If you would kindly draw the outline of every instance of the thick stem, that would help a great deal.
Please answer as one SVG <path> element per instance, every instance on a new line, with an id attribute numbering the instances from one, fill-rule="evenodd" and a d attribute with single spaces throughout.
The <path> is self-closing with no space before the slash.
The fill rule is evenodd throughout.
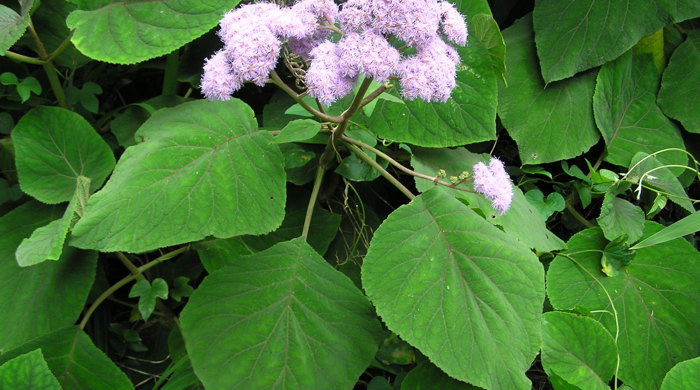
<path id="1" fill-rule="evenodd" d="M 365 153 L 359 148 L 353 144 L 347 143 L 348 148 L 364 161 L 370 165 L 375 169 L 387 180 L 404 194 L 409 200 L 413 200 L 416 196 L 406 187 L 397 179 L 387 171 L 378 163 L 371 157 Z"/>
<path id="2" fill-rule="evenodd" d="M 302 237 L 307 240 L 313 213 L 320 189 L 325 170 L 323 166 L 319 164 L 317 169 L 313 187 L 311 195 L 308 203 L 303 226 L 302 233 Z"/>
<path id="3" fill-rule="evenodd" d="M 171 53 L 167 55 L 166 60 L 164 76 L 162 88 L 162 95 L 166 96 L 171 95 L 175 95 L 177 91 L 178 82 L 179 58 L 179 50 L 176 50 Z"/>
<path id="4" fill-rule="evenodd" d="M 23 62 L 37 65 L 41 65 L 45 64 L 46 61 L 42 60 L 38 58 L 31 57 L 9 51 L 6 51 L 5 55 L 9 58 Z"/>
<path id="5" fill-rule="evenodd" d="M 69 34 L 64 40 L 53 52 L 48 55 L 47 61 L 52 61 L 53 59 L 59 55 L 70 45 L 72 36 L 73 36 L 74 30 L 71 30 Z"/>
<path id="6" fill-rule="evenodd" d="M 389 87 L 382 85 L 376 89 L 368 95 L 362 100 L 360 104 L 360 108 L 362 108 L 363 107 L 376 98 L 391 87 Z"/>
<path id="7" fill-rule="evenodd" d="M 60 106 L 67 109 L 71 109 L 67 103 L 64 91 L 59 79 L 58 80 L 57 72 L 41 40 L 36 31 L 30 17 L 28 24 L 28 29 L 34 40 L 41 60 L 44 60 L 43 67 L 55 96 Z"/>
<path id="8" fill-rule="evenodd" d="M 567 199 L 565 203 L 566 208 L 572 215 L 575 219 L 581 223 L 586 227 L 589 228 L 595 227 L 595 225 L 589 221 L 578 212 L 573 205 L 571 201 L 571 199 Z"/>
<path id="9" fill-rule="evenodd" d="M 272 83 L 276 85 L 280 88 L 296 101 L 299 104 L 310 113 L 323 121 L 337 123 L 341 122 L 344 118 L 342 117 L 337 117 L 326 114 L 319 111 L 310 106 L 303 98 L 302 95 L 298 94 L 287 85 L 279 76 L 275 71 L 271 71 L 270 75 Z"/>

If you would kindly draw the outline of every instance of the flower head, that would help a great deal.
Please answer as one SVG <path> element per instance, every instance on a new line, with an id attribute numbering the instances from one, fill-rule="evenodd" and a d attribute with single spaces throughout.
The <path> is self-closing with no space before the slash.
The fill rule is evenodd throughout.
<path id="1" fill-rule="evenodd" d="M 442 30 L 449 40 L 454 43 L 462 46 L 466 44 L 468 35 L 467 26 L 462 15 L 458 11 L 453 4 L 444 1 L 439 3 Z"/>
<path id="2" fill-rule="evenodd" d="M 206 98 L 213 100 L 228 100 L 233 92 L 241 87 L 242 81 L 232 72 L 230 63 L 224 51 L 218 51 L 211 57 L 206 60 L 202 77 L 200 84 L 202 91 Z"/>
<path id="3" fill-rule="evenodd" d="M 382 35 L 378 34 L 371 30 L 367 30 L 362 33 L 348 33 L 339 43 L 340 50 L 339 67 L 344 70 L 348 76 L 354 76 L 360 73 L 373 78 L 379 82 L 386 82 L 395 73 L 401 58 L 399 51 L 390 44 Z"/>
<path id="4" fill-rule="evenodd" d="M 503 163 L 497 158 L 492 158 L 488 166 L 481 162 L 475 164 L 473 168 L 474 174 L 474 190 L 484 195 L 492 201 L 492 205 L 502 216 L 509 207 L 512 201 L 513 193 L 512 185 L 509 176 L 505 171 Z"/>
<path id="5" fill-rule="evenodd" d="M 456 85 L 456 65 L 450 50 L 454 50 L 440 39 L 436 38 L 420 48 L 417 55 L 405 59 L 400 65 L 398 73 L 402 88 L 401 93 L 403 97 L 409 100 L 420 98 L 426 101 L 436 101 L 445 102 L 450 96 Z"/>
<path id="6" fill-rule="evenodd" d="M 350 93 L 357 81 L 356 77 L 347 76 L 347 71 L 339 66 L 340 51 L 337 44 L 327 41 L 314 48 L 311 52 L 312 61 L 306 74 L 306 81 L 309 95 L 317 99 L 323 104 L 327 105 Z"/>

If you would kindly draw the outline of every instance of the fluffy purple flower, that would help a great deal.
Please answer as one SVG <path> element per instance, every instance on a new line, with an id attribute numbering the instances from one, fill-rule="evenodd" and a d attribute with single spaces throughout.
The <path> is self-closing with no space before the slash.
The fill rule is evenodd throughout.
<path id="1" fill-rule="evenodd" d="M 334 23 L 338 16 L 339 11 L 337 6 L 333 0 L 300 0 L 290 8 L 293 13 L 300 14 L 309 13 L 313 15 L 319 20 L 321 24 L 330 23 Z"/>
<path id="2" fill-rule="evenodd" d="M 306 73 L 306 81 L 309 95 L 317 99 L 323 104 L 327 105 L 335 101 L 351 92 L 358 78 L 347 76 L 345 70 L 340 68 L 338 64 L 340 55 L 338 45 L 328 41 L 321 44 L 311 51 L 312 62 Z"/>
<path id="3" fill-rule="evenodd" d="M 206 98 L 210 100 L 228 100 L 233 92 L 240 88 L 242 84 L 241 80 L 231 72 L 231 65 L 226 56 L 226 52 L 218 51 L 213 56 L 206 60 L 204 67 L 204 71 L 201 80 L 201 89 Z"/>
<path id="4" fill-rule="evenodd" d="M 346 32 L 359 32 L 371 28 L 373 20 L 371 5 L 370 0 L 349 0 L 344 3 L 338 17 L 342 30 Z"/>
<path id="5" fill-rule="evenodd" d="M 384 33 L 391 33 L 411 46 L 415 46 L 426 43 L 432 39 L 437 33 L 440 21 L 440 8 L 435 0 L 377 0 L 373 2 L 375 18 L 375 28 Z"/>
<path id="6" fill-rule="evenodd" d="M 474 176 L 474 190 L 484 195 L 492 201 L 492 206 L 502 215 L 510 206 L 513 195 L 512 185 L 509 177 L 505 170 L 502 162 L 497 158 L 492 158 L 488 166 L 481 162 L 475 164 L 473 168 Z"/>
<path id="7" fill-rule="evenodd" d="M 371 30 L 367 30 L 362 33 L 350 33 L 340 40 L 339 44 L 340 50 L 340 56 L 339 67 L 344 70 L 348 76 L 354 76 L 360 73 L 373 78 L 379 82 L 386 82 L 395 73 L 401 59 L 399 51 L 390 44 L 382 35 L 378 34 Z"/>
<path id="8" fill-rule="evenodd" d="M 436 37 L 426 45 L 420 48 L 418 54 L 401 62 L 398 73 L 402 89 L 401 93 L 403 97 L 409 100 L 420 98 L 426 101 L 438 101 L 443 102 L 447 101 L 456 85 L 456 65 L 451 53 L 452 48 Z"/>
<path id="9" fill-rule="evenodd" d="M 440 2 L 439 5 L 441 17 L 442 18 L 441 25 L 443 32 L 451 42 L 463 46 L 466 44 L 468 35 L 467 26 L 462 15 L 459 12 L 451 3 L 445 2 Z"/>

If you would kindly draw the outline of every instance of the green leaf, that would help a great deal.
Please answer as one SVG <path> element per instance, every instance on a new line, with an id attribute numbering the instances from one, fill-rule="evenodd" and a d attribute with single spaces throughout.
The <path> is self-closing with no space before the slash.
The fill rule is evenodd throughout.
<path id="1" fill-rule="evenodd" d="M 95 275 L 96 253 L 78 250 L 67 247 L 58 262 L 47 262 L 26 268 L 19 267 L 14 258 L 15 251 L 23 239 L 30 236 L 32 231 L 60 217 L 62 209 L 33 202 L 29 202 L 0 217 L 0 307 L 7 308 L 0 317 L 0 354 L 40 335 L 74 323 L 83 309 Z"/>
<path id="2" fill-rule="evenodd" d="M 14 358 L 6 362 L 0 366 L 0 389 L 25 389 L 60 390 L 61 386 L 49 369 L 40 349 L 37 349 Z"/>
<path id="3" fill-rule="evenodd" d="M 283 143 L 303 141 L 313 137 L 321 130 L 321 124 L 315 120 L 309 119 L 301 119 L 290 121 L 274 139 L 274 143 L 278 144 Z"/>
<path id="4" fill-rule="evenodd" d="M 509 210 L 503 215 L 493 210 L 491 202 L 482 195 L 454 190 L 455 196 L 467 200 L 472 208 L 479 208 L 483 214 L 488 215 L 487 220 L 495 225 L 502 227 L 505 231 L 518 239 L 524 244 L 539 251 L 551 251 L 565 248 L 564 242 L 546 228 L 545 224 L 539 216 L 539 211 L 527 201 L 519 188 L 513 187 L 514 194 L 512 204 Z M 411 160 L 411 164 L 417 172 L 432 176 L 436 175 L 439 169 L 445 169 L 448 176 L 457 176 L 464 171 L 471 171 L 473 166 L 478 162 L 488 162 L 489 156 L 485 155 L 476 155 L 463 148 L 447 149 L 429 149 L 413 148 L 414 154 Z M 435 186 L 431 181 L 415 178 L 417 190 L 424 192 Z"/>
<path id="5" fill-rule="evenodd" d="M 398 208 L 386 219 L 375 233 L 362 266 L 362 284 L 388 328 L 417 348 L 450 376 L 486 388 L 530 389 L 531 385 L 525 374 L 540 347 L 540 317 L 544 295 L 542 266 L 530 250 L 490 224 L 442 188 L 435 188 L 420 195 L 409 204 Z"/>
<path id="6" fill-rule="evenodd" d="M 29 19 L 29 12 L 33 5 L 33 0 L 21 0 L 19 1 L 21 8 L 19 14 L 4 5 L 0 5 L 0 56 L 4 55 L 21 37 L 24 33 L 28 25 Z"/>
<path id="7" fill-rule="evenodd" d="M 620 359 L 619 379 L 636 390 L 658 389 L 665 373 L 677 362 L 697 356 L 700 349 L 700 329 L 697 325 L 700 312 L 700 255 L 686 240 L 678 239 L 652 247 L 639 249 L 634 259 L 625 270 L 614 277 L 607 277 L 600 271 L 601 253 L 607 243 L 600 228 L 591 228 L 575 234 L 568 242 L 568 250 L 553 260 L 547 272 L 547 288 L 548 296 L 553 307 L 560 310 L 566 310 L 582 306 L 592 311 L 603 311 L 592 314 L 612 335 L 617 336 Z M 661 226 L 647 221 L 645 235 L 648 236 L 660 230 Z"/>
<path id="8" fill-rule="evenodd" d="M 539 213 L 543 221 L 546 221 L 553 213 L 563 211 L 565 207 L 565 201 L 562 195 L 557 192 L 552 192 L 545 198 L 543 192 L 535 188 L 525 193 L 524 196 L 527 200 Z"/>
<path id="9" fill-rule="evenodd" d="M 195 372 L 207 388 L 219 389 L 240 388 L 314 389 L 319 388 L 352 388 L 375 354 L 379 340 L 379 327 L 368 301 L 349 279 L 333 268 L 300 238 L 279 244 L 265 251 L 244 257 L 209 275 L 192 295 L 181 316 L 182 330 Z"/>
<path id="10" fill-rule="evenodd" d="M 0 355 L 0 363 L 37 348 L 41 349 L 48 365 L 63 389 L 80 390 L 133 390 L 133 386 L 123 372 L 99 349 L 92 342 L 89 336 L 75 326 L 70 326 L 42 336 L 27 343 L 17 348 Z M 14 389 L 25 389 L 25 387 L 19 387 Z"/>
<path id="11" fill-rule="evenodd" d="M 601 65 L 616 58 L 636 44 L 641 38 L 654 32 L 668 24 L 700 16 L 700 3 L 694 0 L 646 0 L 628 1 L 606 0 L 602 1 L 590 0 L 542 0 L 536 2 L 533 14 L 538 55 L 540 59 L 544 81 L 550 82 L 567 78 L 581 71 Z"/>
<path id="12" fill-rule="evenodd" d="M 627 240 L 631 243 L 637 241 L 643 234 L 645 218 L 644 211 L 639 207 L 622 198 L 617 197 L 614 191 L 609 190 L 605 193 L 603 202 L 601 206 L 600 216 L 596 219 L 604 234 L 605 238 L 611 241 L 623 235 L 627 235 Z"/>
<path id="13" fill-rule="evenodd" d="M 592 318 L 561 312 L 548 312 L 543 315 L 543 341 L 541 357 L 544 369 L 548 374 L 555 373 L 565 381 L 582 389 L 599 390 L 610 390 L 608 383 L 614 374 L 616 361 L 616 348 L 614 339 L 603 326 Z"/>
<path id="14" fill-rule="evenodd" d="M 183 297 L 187 297 L 191 296 L 191 295 L 194 290 L 189 284 L 189 278 L 184 276 L 174 278 L 173 286 L 170 290 L 170 295 L 175 301 L 180 302 Z"/>
<path id="15" fill-rule="evenodd" d="M 240 257 L 254 253 L 256 252 L 246 244 L 241 236 L 225 239 L 212 239 L 196 243 L 193 247 L 197 252 L 204 267 L 209 273 L 211 273 L 235 261 Z"/>
<path id="16" fill-rule="evenodd" d="M 700 30 L 688 30 L 688 35 L 685 41 L 674 51 L 664 72 L 660 90 L 657 99 L 659 105 L 666 115 L 681 122 L 685 129 L 694 133 L 700 133 L 700 114 L 694 104 L 687 104 L 694 101 L 700 94 Z"/>
<path id="17" fill-rule="evenodd" d="M 139 297 L 138 306 L 139 311 L 144 321 L 147 321 L 155 309 L 157 298 L 167 299 L 168 295 L 168 284 L 161 278 L 155 278 L 152 283 L 145 279 L 135 283 L 129 293 L 128 297 L 131 298 Z"/>
<path id="18" fill-rule="evenodd" d="M 56 107 L 37 107 L 25 114 L 17 124 L 12 133 L 12 138 L 16 152 L 16 163 L 20 184 L 23 191 L 42 202 L 53 204 L 69 201 L 76 191 L 77 177 L 84 176 L 91 180 L 91 190 L 93 191 L 100 187 L 114 166 L 115 160 L 110 148 L 83 117 L 68 110 Z"/>
<path id="19" fill-rule="evenodd" d="M 452 390 L 478 390 L 479 388 L 463 382 L 461 382 L 450 377 L 433 364 L 426 362 L 412 369 L 405 377 L 401 384 L 401 390 L 425 390 L 429 389 Z"/>
<path id="20" fill-rule="evenodd" d="M 419 99 L 398 103 L 387 100 L 380 100 L 371 114 L 369 126 L 379 137 L 398 142 L 404 142 L 427 147 L 440 147 L 455 146 L 495 139 L 495 119 L 497 100 L 497 83 L 488 51 L 481 42 L 470 42 L 467 46 L 457 48 L 462 61 L 457 70 L 457 85 L 447 103 L 429 103 Z"/>
<path id="21" fill-rule="evenodd" d="M 62 253 L 65 240 L 69 230 L 73 227 L 75 223 L 84 213 L 86 203 L 89 196 L 90 179 L 80 176 L 77 179 L 76 193 L 64 213 L 63 217 L 35 230 L 29 238 L 24 239 L 17 249 L 15 256 L 19 265 L 23 267 L 34 265 L 42 262 L 46 260 L 58 260 Z"/>
<path id="22" fill-rule="evenodd" d="M 499 26 L 491 14 L 475 14 L 471 19 L 468 26 L 469 30 L 469 36 L 475 38 L 484 45 L 488 51 L 494 71 L 498 75 L 505 80 L 506 66 L 506 47 Z"/>
<path id="23" fill-rule="evenodd" d="M 631 161 L 628 174 L 626 175 L 628 180 L 638 183 L 642 182 L 645 186 L 649 186 L 664 193 L 672 201 L 691 213 L 695 211 L 693 204 L 689 199 L 687 194 L 683 186 L 676 175 L 667 168 L 653 156 L 643 152 L 639 152 L 634 155 Z M 638 195 L 642 190 L 641 185 L 637 189 Z M 683 153 L 679 151 L 671 151 L 671 153 Z"/>
<path id="24" fill-rule="evenodd" d="M 606 244 L 605 248 L 601 253 L 601 271 L 608 276 L 613 277 L 617 275 L 625 269 L 635 257 L 636 253 L 634 250 L 630 250 L 626 235 L 622 235 Z"/>
<path id="25" fill-rule="evenodd" d="M 68 27 L 75 30 L 72 41 L 77 48 L 88 57 L 101 61 L 122 64 L 132 64 L 167 54 L 192 41 L 216 26 L 223 13 L 235 7 L 240 0 L 214 0 L 205 2 L 181 0 L 145 0 L 134 2 L 113 1 L 93 10 L 77 10 L 72 12 L 65 21 Z"/>
<path id="26" fill-rule="evenodd" d="M 593 99 L 593 106 L 596 123 L 607 145 L 607 152 L 605 160 L 613 164 L 627 167 L 635 154 L 639 152 L 653 153 L 666 148 L 675 148 L 684 149 L 684 144 L 679 131 L 661 111 L 656 104 L 656 94 L 658 83 L 658 74 L 655 70 L 651 57 L 647 55 L 637 56 L 629 52 L 616 60 L 604 65 L 598 73 L 596 87 Z M 685 165 L 687 159 L 685 155 L 674 153 L 664 153 L 657 156 L 658 160 L 665 164 Z"/>
<path id="27" fill-rule="evenodd" d="M 74 228 L 71 245 L 108 251 L 142 252 L 201 239 L 211 235 L 221 238 L 244 234 L 261 234 L 269 232 L 279 226 L 283 218 L 286 193 L 283 157 L 269 132 L 258 130 L 252 109 L 236 99 L 224 102 L 196 101 L 185 103 L 173 108 L 159 110 L 148 119 L 135 135 L 144 142 L 126 149 L 104 189 L 90 197 L 86 214 Z"/>
<path id="28" fill-rule="evenodd" d="M 499 84 L 499 97 L 498 114 L 508 133 L 517 143 L 521 162 L 525 164 L 537 164 L 556 161 L 577 156 L 585 152 L 599 140 L 599 134 L 595 127 L 590 103 L 594 89 L 594 73 L 585 73 L 569 80 L 545 85 L 539 74 L 532 29 L 532 19 L 529 15 L 517 21 L 503 32 L 508 49 L 506 78 L 507 86 Z"/>
<path id="29" fill-rule="evenodd" d="M 700 212 L 695 212 L 675 222 L 669 226 L 642 240 L 631 248 L 629 249 L 639 249 L 652 246 L 657 245 L 700 231 Z"/>
<path id="30" fill-rule="evenodd" d="M 696 357 L 676 364 L 666 375 L 661 385 L 661 390 L 678 390 L 691 389 L 697 386 L 700 381 L 700 357 Z"/>

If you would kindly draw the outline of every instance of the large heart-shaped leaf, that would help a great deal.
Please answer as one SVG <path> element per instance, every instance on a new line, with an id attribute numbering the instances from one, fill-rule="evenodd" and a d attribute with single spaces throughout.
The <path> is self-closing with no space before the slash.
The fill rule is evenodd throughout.
<path id="1" fill-rule="evenodd" d="M 514 187 L 513 201 L 508 211 L 502 215 L 491 207 L 491 201 L 479 194 L 454 190 L 454 195 L 467 200 L 472 208 L 478 208 L 489 217 L 488 221 L 497 226 L 502 227 L 505 232 L 515 237 L 527 246 L 543 252 L 563 249 L 566 244 L 553 233 L 547 229 L 545 223 L 538 215 L 538 210 L 530 204 L 519 188 Z M 433 177 L 441 169 L 445 170 L 448 176 L 457 176 L 464 171 L 471 172 L 473 166 L 479 162 L 488 162 L 489 156 L 471 153 L 466 148 L 444 149 L 433 149 L 413 148 L 414 153 L 411 160 L 411 164 L 417 172 Z M 415 182 L 417 190 L 424 192 L 435 186 L 431 181 L 416 177 Z M 466 184 L 462 184 L 460 187 L 468 188 Z"/>
<path id="2" fill-rule="evenodd" d="M 388 328 L 413 345 L 450 376 L 486 388 L 530 389 L 531 385 L 525 374 L 540 347 L 541 314 L 544 295 L 542 266 L 530 250 L 490 224 L 442 188 L 435 188 L 422 194 L 410 203 L 395 210 L 375 232 L 362 267 L 362 284 Z"/>
<path id="3" fill-rule="evenodd" d="M 595 67 L 616 58 L 629 49 L 643 37 L 654 32 L 671 22 L 675 22 L 700 16 L 700 3 L 693 0 L 540 0 L 535 3 L 533 15 L 538 54 L 542 69 L 542 74 L 546 82 L 550 82 L 567 78 L 581 71 Z"/>
<path id="4" fill-rule="evenodd" d="M 563 312 L 548 312 L 543 315 L 543 342 L 541 356 L 543 366 L 548 375 L 555 375 L 572 385 L 577 386 L 582 389 L 601 390 L 610 390 L 608 383 L 612 377 L 615 369 L 617 351 L 614 340 L 608 331 L 599 323 L 591 318 Z"/>
<path id="5" fill-rule="evenodd" d="M 0 389 L 31 389 L 54 390 L 60 390 L 61 386 L 51 372 L 44 359 L 41 350 L 37 349 L 16 357 L 6 362 L 0 366 Z"/>
<path id="6" fill-rule="evenodd" d="M 133 64 L 166 54 L 197 38 L 216 26 L 223 13 L 235 7 L 241 0 L 204 0 L 200 1 L 178 0 L 146 0 L 142 1 L 112 1 L 107 4 L 81 4 L 90 8 L 99 5 L 103 6 L 92 10 L 77 10 L 72 12 L 65 21 L 68 27 L 75 30 L 72 41 L 77 48 L 88 57 L 102 61 L 123 64 Z"/>
<path id="7" fill-rule="evenodd" d="M 479 388 L 469 384 L 455 380 L 443 372 L 437 367 L 429 362 L 425 362 L 412 369 L 405 377 L 401 383 L 401 390 L 420 390 L 429 389 L 452 390 L 478 390 Z"/>
<path id="8" fill-rule="evenodd" d="M 241 258 L 207 277 L 191 297 L 181 316 L 183 333 L 195 372 L 207 388 L 220 389 L 239 388 L 284 389 L 351 388 L 375 354 L 379 341 L 379 328 L 368 301 L 349 279 L 334 269 L 301 238 L 274 245 L 265 251 Z"/>
<path id="9" fill-rule="evenodd" d="M 617 340 L 620 357 L 619 377 L 625 383 L 638 390 L 658 389 L 666 372 L 676 363 L 700 355 L 700 329 L 697 325 L 700 312 L 700 255 L 686 240 L 678 239 L 638 250 L 631 263 L 614 277 L 609 277 L 601 272 L 601 254 L 607 243 L 600 228 L 591 228 L 578 233 L 568 241 L 568 250 L 553 260 L 547 272 L 547 292 L 553 306 L 558 309 L 571 309 L 579 305 L 590 311 L 599 311 L 594 315 Z M 645 236 L 651 235 L 663 227 L 647 221 Z"/>
<path id="10" fill-rule="evenodd" d="M 616 60 L 603 66 L 598 73 L 595 91 L 593 98 L 593 106 L 596 123 L 607 145 L 606 161 L 618 165 L 627 167 L 636 153 L 643 152 L 650 154 L 666 148 L 675 148 L 684 149 L 684 143 L 679 131 L 674 125 L 661 111 L 656 102 L 656 93 L 658 85 L 658 74 L 654 67 L 651 55 L 638 55 L 628 52 Z M 687 160 L 685 155 L 678 153 L 664 153 L 656 156 L 661 163 L 684 165 Z"/>
<path id="11" fill-rule="evenodd" d="M 284 161 L 278 146 L 271 143 L 273 137 L 267 132 L 258 130 L 252 109 L 238 100 L 209 102 L 201 100 L 158 111 L 146 121 L 135 136 L 145 142 L 128 148 L 122 156 L 112 176 L 103 189 L 90 198 L 86 214 L 74 228 L 71 245 L 108 251 L 140 252 L 201 239 L 211 235 L 221 238 L 244 234 L 261 234 L 269 232 L 279 226 L 283 218 L 286 192 L 285 185 Z"/>
<path id="12" fill-rule="evenodd" d="M 93 191 L 100 187 L 114 166 L 115 160 L 111 150 L 105 142 L 82 116 L 62 108 L 54 107 L 37 107 L 23 116 L 17 124 L 12 133 L 12 139 L 15 147 L 17 171 L 21 188 L 24 192 L 45 203 L 54 204 L 71 200 L 76 190 L 78 176 L 84 176 L 91 180 L 90 187 Z"/>
<path id="13" fill-rule="evenodd" d="M 699 382 L 700 384 L 700 357 L 697 358 L 686 360 L 675 365 L 666 375 L 661 386 L 661 390 L 681 390 L 690 389 L 696 387 Z"/>
<path id="14" fill-rule="evenodd" d="M 96 256 L 95 252 L 79 251 L 73 248 L 66 248 L 58 262 L 46 262 L 26 268 L 19 267 L 15 259 L 15 251 L 23 239 L 29 236 L 35 229 L 61 217 L 62 209 L 33 202 L 29 202 L 4 215 L 0 220 L 0 307 L 7 308 L 0 317 L 0 354 L 29 340 L 55 330 L 74 323 L 82 310 L 93 282 L 96 264 Z"/>
<path id="15" fill-rule="evenodd" d="M 585 152 L 598 141 L 599 135 L 593 119 L 591 101 L 594 89 L 594 74 L 589 72 L 565 81 L 545 85 L 539 73 L 532 30 L 532 19 L 529 15 L 517 21 L 503 32 L 508 48 L 506 79 L 508 85 L 499 85 L 499 97 L 498 114 L 505 128 L 518 145 L 519 154 L 522 164 L 535 164 L 556 161 L 577 156 Z"/>
<path id="16" fill-rule="evenodd" d="M 700 94 L 700 30 L 688 30 L 688 35 L 685 41 L 674 51 L 664 72 L 660 90 L 658 96 L 658 104 L 667 115 L 681 122 L 686 130 L 696 133 L 700 133 L 700 112 L 695 104 L 688 104 L 694 102 Z"/>
<path id="17" fill-rule="evenodd" d="M 33 4 L 33 0 L 21 0 L 19 1 L 21 8 L 19 14 L 4 5 L 0 5 L 0 55 L 4 55 L 11 46 L 21 38 L 27 27 L 29 19 L 29 14 Z"/>
<path id="18" fill-rule="evenodd" d="M 92 342 L 89 336 L 77 327 L 71 326 L 42 336 L 27 343 L 17 348 L 0 355 L 0 363 L 37 348 L 41 349 L 48 365 L 63 389 L 82 390 L 133 390 L 133 386 L 125 374 L 99 349 Z"/>

